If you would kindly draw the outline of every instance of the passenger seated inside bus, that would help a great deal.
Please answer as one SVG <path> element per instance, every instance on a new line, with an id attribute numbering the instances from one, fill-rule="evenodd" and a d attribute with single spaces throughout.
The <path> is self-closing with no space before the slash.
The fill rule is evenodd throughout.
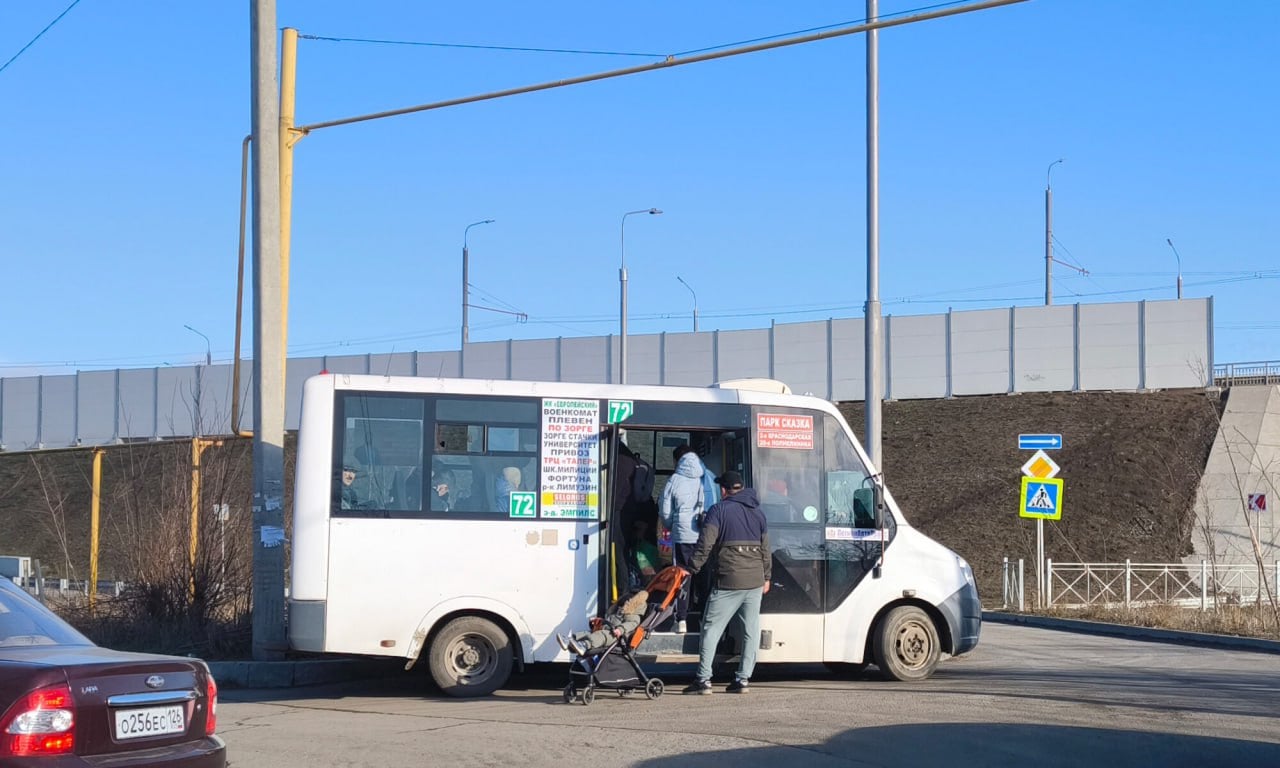
<path id="1" fill-rule="evenodd" d="M 521 490 L 521 472 L 519 468 L 513 466 L 509 466 L 502 469 L 501 474 L 495 479 L 495 493 L 496 509 L 500 511 L 508 510 L 510 506 L 510 499 L 513 492 Z"/>
<path id="2" fill-rule="evenodd" d="M 368 469 L 359 462 L 350 460 L 344 463 L 341 473 L 341 488 L 340 505 L 342 510 L 373 510 L 383 508 L 383 503 L 372 480 Z"/>
<path id="3" fill-rule="evenodd" d="M 429 492 L 429 496 L 431 500 L 431 511 L 446 512 L 461 508 L 461 500 L 453 472 L 448 469 L 442 468 L 433 472 Z"/>

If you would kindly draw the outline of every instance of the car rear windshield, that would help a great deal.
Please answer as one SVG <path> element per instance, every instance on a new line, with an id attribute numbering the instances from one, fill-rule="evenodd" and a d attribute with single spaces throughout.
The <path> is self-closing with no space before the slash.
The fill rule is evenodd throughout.
<path id="1" fill-rule="evenodd" d="M 90 641 L 20 588 L 7 579 L 0 578 L 0 648 L 10 648 L 37 645 L 93 645 Z"/>

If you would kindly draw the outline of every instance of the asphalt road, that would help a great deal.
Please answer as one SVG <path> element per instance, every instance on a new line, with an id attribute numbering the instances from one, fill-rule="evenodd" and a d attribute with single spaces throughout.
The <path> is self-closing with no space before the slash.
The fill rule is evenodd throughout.
<path id="1" fill-rule="evenodd" d="M 981 644 L 971 655 L 944 662 L 933 679 L 919 684 L 886 683 L 868 675 L 842 679 L 819 666 L 760 668 L 747 695 L 680 696 L 687 672 L 666 675 L 670 692 L 657 701 L 602 693 L 591 707 L 561 702 L 566 667 L 553 666 L 516 678 L 512 687 L 486 700 L 451 700 L 434 693 L 424 676 L 283 691 L 224 691 L 218 729 L 228 743 L 230 763 L 237 768 L 418 765 L 483 766 L 540 766 L 625 765 L 683 768 L 698 766 L 1011 766 L 1045 768 L 1060 766 L 1251 766 L 1280 766 L 1280 654 L 1199 648 L 987 623 Z"/>

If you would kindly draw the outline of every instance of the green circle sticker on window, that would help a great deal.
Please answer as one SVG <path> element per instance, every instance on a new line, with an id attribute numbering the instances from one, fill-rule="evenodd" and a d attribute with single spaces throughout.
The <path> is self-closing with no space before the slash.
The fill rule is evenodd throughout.
<path id="1" fill-rule="evenodd" d="M 818 511 L 816 507 L 812 506 L 806 506 L 803 511 L 804 519 L 809 522 L 815 522 L 818 518 Z"/>

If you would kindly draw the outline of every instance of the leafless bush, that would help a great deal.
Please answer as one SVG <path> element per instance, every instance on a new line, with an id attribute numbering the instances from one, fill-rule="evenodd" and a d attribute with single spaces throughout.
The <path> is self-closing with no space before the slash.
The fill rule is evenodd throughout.
<path id="1" fill-rule="evenodd" d="M 65 614 L 96 641 L 116 647 L 217 657 L 236 654 L 249 644 L 252 575 L 251 570 L 251 521 L 248 508 L 249 447 L 243 440 L 214 443 L 202 452 L 196 524 L 196 556 L 191 560 L 193 447 L 189 440 L 156 445 L 130 446 L 107 451 L 105 466 L 103 547 L 119 554 L 119 576 L 128 584 L 120 596 L 100 599 L 91 613 L 87 604 L 68 609 Z"/>
<path id="2" fill-rule="evenodd" d="M 40 517 L 42 523 L 54 538 L 58 544 L 65 568 L 63 572 L 66 578 L 76 578 L 72 560 L 67 514 L 67 507 L 70 495 L 69 491 L 63 487 L 54 468 L 47 466 L 32 453 L 30 460 L 40 486 L 44 510 L 45 514 Z"/>

